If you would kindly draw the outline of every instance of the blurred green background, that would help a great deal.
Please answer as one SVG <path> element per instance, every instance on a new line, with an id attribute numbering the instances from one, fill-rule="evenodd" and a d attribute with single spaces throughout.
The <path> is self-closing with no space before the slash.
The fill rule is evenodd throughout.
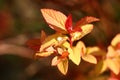
<path id="1" fill-rule="evenodd" d="M 98 22 L 94 23 L 94 30 L 89 34 L 83 38 L 81 39 L 85 42 L 86 46 L 94 46 L 96 45 L 104 49 L 110 44 L 110 42 L 114 36 L 118 33 L 120 33 L 120 0 L 0 0 L 0 80 L 87 80 L 83 78 L 87 75 L 89 77 L 91 71 L 89 71 L 93 68 L 93 64 L 90 68 L 88 63 L 81 63 L 79 67 L 77 67 L 70 62 L 70 67 L 67 76 L 63 76 L 58 72 L 57 68 L 53 67 L 50 66 L 50 60 L 51 58 L 44 59 L 40 59 L 39 61 L 32 59 L 33 53 L 35 52 L 27 48 L 26 44 L 25 44 L 27 40 L 34 38 L 39 38 L 40 34 L 40 31 L 43 30 L 49 35 L 53 33 L 54 33 L 54 31 L 48 27 L 43 18 L 40 11 L 41 8 L 50 8 L 61 11 L 61 12 L 65 14 L 65 15 L 72 14 L 73 18 L 73 22 L 75 22 L 86 16 L 92 16 L 96 17 L 100 19 L 100 22 Z M 98 80 L 98 79 L 92 77 L 91 80 Z M 82 64 L 88 65 L 86 67 L 82 66 Z M 99 80 L 104 80 L 106 79 L 100 78 Z"/>

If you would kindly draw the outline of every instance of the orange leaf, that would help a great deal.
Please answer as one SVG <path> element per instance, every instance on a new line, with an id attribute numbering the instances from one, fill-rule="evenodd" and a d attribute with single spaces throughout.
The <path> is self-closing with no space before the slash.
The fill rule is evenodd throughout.
<path id="1" fill-rule="evenodd" d="M 81 19 L 81 20 L 76 23 L 75 27 L 84 25 L 88 24 L 92 22 L 99 21 L 99 19 L 94 17 L 88 16 Z"/>
<path id="2" fill-rule="evenodd" d="M 56 56 L 52 59 L 52 61 L 51 65 L 54 66 L 58 65 L 60 63 L 61 59 Z"/>
<path id="3" fill-rule="evenodd" d="M 51 9 L 41 9 L 42 14 L 45 20 L 48 24 L 50 27 L 58 32 L 63 32 L 64 31 L 65 32 L 66 31 L 65 26 L 65 22 L 67 18 L 64 14 L 58 11 Z"/>
<path id="4" fill-rule="evenodd" d="M 41 44 L 46 38 L 47 37 L 45 32 L 42 30 L 41 32 L 40 39 Z"/>

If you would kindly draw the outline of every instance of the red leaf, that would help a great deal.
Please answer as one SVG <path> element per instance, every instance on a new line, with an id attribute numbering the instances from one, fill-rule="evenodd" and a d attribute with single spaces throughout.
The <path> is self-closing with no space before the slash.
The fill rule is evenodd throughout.
<path id="1" fill-rule="evenodd" d="M 99 21 L 99 19 L 94 17 L 88 16 L 81 19 L 81 20 L 76 23 L 75 27 L 81 26 L 87 24 L 91 23 L 92 22 Z"/>
<path id="2" fill-rule="evenodd" d="M 65 26 L 68 32 L 70 33 L 72 30 L 72 18 L 71 14 L 70 14 L 67 19 L 65 23 Z"/>
<path id="3" fill-rule="evenodd" d="M 31 39 L 27 41 L 26 44 L 27 46 L 35 51 L 39 51 L 40 45 L 41 45 L 40 40 L 41 39 Z"/>

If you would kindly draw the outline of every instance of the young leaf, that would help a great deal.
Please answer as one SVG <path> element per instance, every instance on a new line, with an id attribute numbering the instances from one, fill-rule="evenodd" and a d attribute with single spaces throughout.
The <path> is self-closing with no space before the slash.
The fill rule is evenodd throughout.
<path id="1" fill-rule="evenodd" d="M 99 19 L 94 17 L 88 16 L 81 19 L 81 20 L 76 23 L 75 27 L 76 27 L 88 24 L 92 22 L 99 21 Z"/>
<path id="2" fill-rule="evenodd" d="M 56 56 L 52 59 L 52 64 L 50 65 L 54 66 L 58 65 L 60 63 L 61 59 Z"/>
<path id="3" fill-rule="evenodd" d="M 73 16 L 69 15 L 65 23 L 65 26 L 68 32 L 70 33 L 72 30 L 72 17 Z"/>
<path id="4" fill-rule="evenodd" d="M 119 74 L 120 70 L 120 68 L 119 61 L 117 61 L 114 59 L 106 59 L 106 61 L 108 68 L 116 74 L 116 75 Z"/>
<path id="5" fill-rule="evenodd" d="M 96 58 L 92 55 L 86 55 L 82 56 L 82 59 L 90 63 L 97 64 L 97 62 Z"/>
<path id="6" fill-rule="evenodd" d="M 51 9 L 41 9 L 42 14 L 45 20 L 48 24 L 49 26 L 50 24 L 50 27 L 58 32 L 61 32 L 66 31 L 65 26 L 65 22 L 67 18 L 64 14 L 58 11 Z"/>
<path id="7" fill-rule="evenodd" d="M 64 60 L 62 60 L 57 66 L 59 70 L 62 74 L 66 75 L 66 74 L 68 70 L 68 60 L 66 59 Z"/>

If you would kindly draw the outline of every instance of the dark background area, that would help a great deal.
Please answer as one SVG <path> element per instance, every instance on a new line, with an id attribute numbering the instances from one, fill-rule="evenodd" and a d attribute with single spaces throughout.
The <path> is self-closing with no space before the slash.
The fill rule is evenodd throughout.
<path id="1" fill-rule="evenodd" d="M 33 59 L 34 51 L 33 51 L 26 46 L 26 41 L 33 38 L 39 38 L 40 36 L 40 31 L 43 30 L 49 35 L 53 33 L 55 32 L 47 26 L 41 14 L 40 9 L 44 8 L 48 8 L 58 10 L 65 14 L 66 16 L 70 14 L 72 14 L 73 20 L 74 23 L 82 18 L 86 16 L 93 16 L 99 18 L 100 20 L 99 22 L 95 22 L 94 25 L 95 25 L 93 31 L 89 34 L 83 38 L 81 40 L 85 42 L 86 46 L 98 46 L 105 50 L 108 45 L 109 45 L 113 37 L 118 33 L 120 33 L 120 0 L 0 0 L 0 80 L 106 80 L 106 75 L 97 77 L 91 76 L 92 73 L 92 69 L 96 66 L 85 62 L 83 62 L 78 66 L 74 65 L 70 60 L 68 74 L 64 76 L 58 71 L 56 67 L 51 67 L 50 64 L 51 57 L 46 58 L 37 60 Z"/>

